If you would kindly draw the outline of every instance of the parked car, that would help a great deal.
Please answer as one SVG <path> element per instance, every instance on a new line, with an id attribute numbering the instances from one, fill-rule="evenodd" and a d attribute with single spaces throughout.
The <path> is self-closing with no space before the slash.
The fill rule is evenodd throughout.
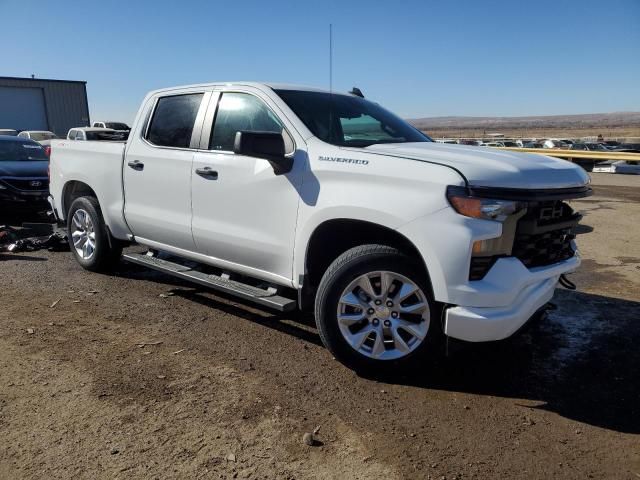
<path id="1" fill-rule="evenodd" d="M 617 147 L 613 150 L 616 151 L 640 152 L 640 143 L 622 143 Z"/>
<path id="2" fill-rule="evenodd" d="M 523 145 L 524 148 L 543 148 L 543 146 L 542 142 L 537 142 L 528 142 Z"/>
<path id="3" fill-rule="evenodd" d="M 48 131 L 21 131 L 17 136 L 21 138 L 27 138 L 35 141 L 39 143 L 45 147 L 45 152 L 49 157 L 51 150 L 51 140 L 59 138 L 52 132 Z"/>
<path id="4" fill-rule="evenodd" d="M 38 208 L 42 207 L 46 208 L 49 182 L 48 175 L 49 158 L 45 152 L 44 147 L 35 141 L 15 136 L 0 136 L 0 204 L 11 204 L 15 206 L 21 206 Z"/>
<path id="5" fill-rule="evenodd" d="M 612 140 L 608 141 L 605 141 L 603 142 L 608 148 L 613 149 L 620 147 L 621 143 L 622 142 Z"/>
<path id="6" fill-rule="evenodd" d="M 542 142 L 542 148 L 553 149 L 567 149 L 571 146 L 562 140 L 552 139 L 547 139 Z"/>
<path id="7" fill-rule="evenodd" d="M 520 146 L 517 142 L 513 141 L 502 141 L 504 142 L 499 142 L 505 147 L 520 147 Z"/>
<path id="8" fill-rule="evenodd" d="M 495 147 L 503 147 L 505 146 L 503 142 L 484 142 L 480 145 L 482 146 Z"/>
<path id="9" fill-rule="evenodd" d="M 44 142 L 48 142 L 53 139 L 59 138 L 52 132 L 48 131 L 21 131 L 17 136 L 21 138 L 25 138 L 33 140 L 42 144 L 49 144 Z"/>
<path id="10" fill-rule="evenodd" d="M 18 131 L 13 129 L 0 129 L 0 136 L 16 136 L 18 135 Z"/>
<path id="11" fill-rule="evenodd" d="M 67 140 L 84 141 L 91 140 L 89 141 L 102 140 L 118 140 L 122 139 L 115 130 L 106 128 L 90 127 L 79 127 L 70 129 L 67 135 Z"/>
<path id="12" fill-rule="evenodd" d="M 640 175 L 640 165 L 638 162 L 621 160 L 617 161 L 613 160 L 603 162 L 596 164 L 593 168 L 593 172 L 600 173 L 607 173 L 630 174 L 636 174 Z"/>
<path id="13" fill-rule="evenodd" d="M 600 143 L 575 143 L 569 148 L 572 150 L 593 151 L 598 152 L 610 152 L 610 150 L 604 145 Z"/>
<path id="14" fill-rule="evenodd" d="M 148 254 L 126 253 L 124 259 L 282 311 L 298 308 L 314 312 L 321 339 L 337 359 L 358 370 L 424 368 L 424 356 L 441 334 L 468 341 L 494 341 L 511 336 L 551 300 L 560 276 L 580 266 L 573 234 L 581 216 L 565 201 L 590 195 L 589 177 L 583 169 L 563 160 L 517 152 L 439 144 L 380 106 L 359 96 L 286 85 L 251 83 L 216 83 L 153 91 L 143 100 L 127 143 L 53 141 L 50 202 L 57 217 L 67 225 L 73 257 L 88 271 L 112 269 L 121 256 L 123 247 L 132 241 L 150 248 Z"/>
<path id="15" fill-rule="evenodd" d="M 101 128 L 105 128 L 114 130 L 118 132 L 129 133 L 131 129 L 127 124 L 120 122 L 116 122 L 106 121 L 108 122 L 101 121 L 93 122 L 92 127 Z"/>

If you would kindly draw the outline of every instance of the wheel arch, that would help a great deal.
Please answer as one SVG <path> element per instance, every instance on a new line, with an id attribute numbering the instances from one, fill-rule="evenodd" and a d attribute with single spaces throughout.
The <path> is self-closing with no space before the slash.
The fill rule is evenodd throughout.
<path id="1" fill-rule="evenodd" d="M 67 218 L 67 213 L 73 201 L 82 196 L 90 196 L 97 199 L 98 197 L 95 191 L 87 184 L 78 180 L 72 180 L 65 183 L 62 193 L 61 204 L 63 218 Z"/>
<path id="2" fill-rule="evenodd" d="M 423 257 L 416 246 L 405 236 L 396 230 L 371 221 L 347 218 L 327 220 L 316 226 L 309 238 L 306 248 L 304 262 L 304 279 L 300 295 L 300 307 L 306 308 L 313 304 L 313 297 L 323 275 L 329 266 L 336 258 L 349 249 L 359 245 L 372 244 L 379 244 L 393 247 L 415 259 L 424 275 L 431 298 L 433 298 L 433 290 L 429 271 Z"/>

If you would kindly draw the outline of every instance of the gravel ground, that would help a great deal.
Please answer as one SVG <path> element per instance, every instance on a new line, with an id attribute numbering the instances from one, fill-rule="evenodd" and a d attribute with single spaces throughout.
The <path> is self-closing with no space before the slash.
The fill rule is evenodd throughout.
<path id="1" fill-rule="evenodd" d="M 558 310 L 523 334 L 508 341 L 452 348 L 448 356 L 433 360 L 418 372 L 388 380 L 361 378 L 340 364 L 322 347 L 312 322 L 299 315 L 276 315 L 153 272 L 124 264 L 111 276 L 84 272 L 67 253 L 38 252 L 0 255 L 0 479 L 197 478 L 334 479 L 507 478 L 640 478 L 640 241 L 640 177 L 593 174 L 596 195 L 574 203 L 586 214 L 579 241 L 585 265 L 574 277 L 579 291 L 557 291 Z M 306 446 L 301 437 L 319 426 L 316 445 Z"/>

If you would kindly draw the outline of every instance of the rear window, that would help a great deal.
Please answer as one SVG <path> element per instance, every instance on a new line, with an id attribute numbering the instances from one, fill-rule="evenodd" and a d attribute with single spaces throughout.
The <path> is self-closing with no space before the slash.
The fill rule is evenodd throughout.
<path id="1" fill-rule="evenodd" d="M 155 145 L 171 147 L 186 148 L 190 147 L 191 137 L 196 117 L 203 95 L 202 93 L 162 97 L 158 101 L 146 137 L 148 141 Z"/>
<path id="2" fill-rule="evenodd" d="M 108 122 L 104 124 L 106 128 L 110 128 L 116 130 L 130 130 L 129 126 L 123 123 L 113 122 Z"/>
<path id="3" fill-rule="evenodd" d="M 0 141 L 0 161 L 48 161 L 48 158 L 43 147 L 35 142 L 28 141 L 24 142 L 14 141 Z"/>

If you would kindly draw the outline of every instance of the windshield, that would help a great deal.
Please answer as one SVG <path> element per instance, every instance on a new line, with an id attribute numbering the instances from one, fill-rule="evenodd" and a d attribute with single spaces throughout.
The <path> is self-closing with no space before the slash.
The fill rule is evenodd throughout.
<path id="1" fill-rule="evenodd" d="M 30 135 L 31 140 L 39 141 L 48 140 L 57 138 L 58 137 L 54 134 L 50 132 L 34 132 L 30 133 Z"/>
<path id="2" fill-rule="evenodd" d="M 35 142 L 27 141 L 22 142 L 10 140 L 12 141 L 0 141 L 0 162 L 5 161 L 48 161 L 48 158 L 43 147 Z"/>
<path id="3" fill-rule="evenodd" d="M 113 122 L 106 122 L 104 127 L 116 130 L 130 130 L 130 127 L 123 123 Z"/>
<path id="4" fill-rule="evenodd" d="M 311 131 L 318 138 L 330 144 L 341 146 L 366 147 L 374 144 L 387 143 L 430 142 L 430 138 L 403 120 L 376 104 L 359 97 L 323 92 L 292 90 L 277 90 L 275 91 Z"/>

